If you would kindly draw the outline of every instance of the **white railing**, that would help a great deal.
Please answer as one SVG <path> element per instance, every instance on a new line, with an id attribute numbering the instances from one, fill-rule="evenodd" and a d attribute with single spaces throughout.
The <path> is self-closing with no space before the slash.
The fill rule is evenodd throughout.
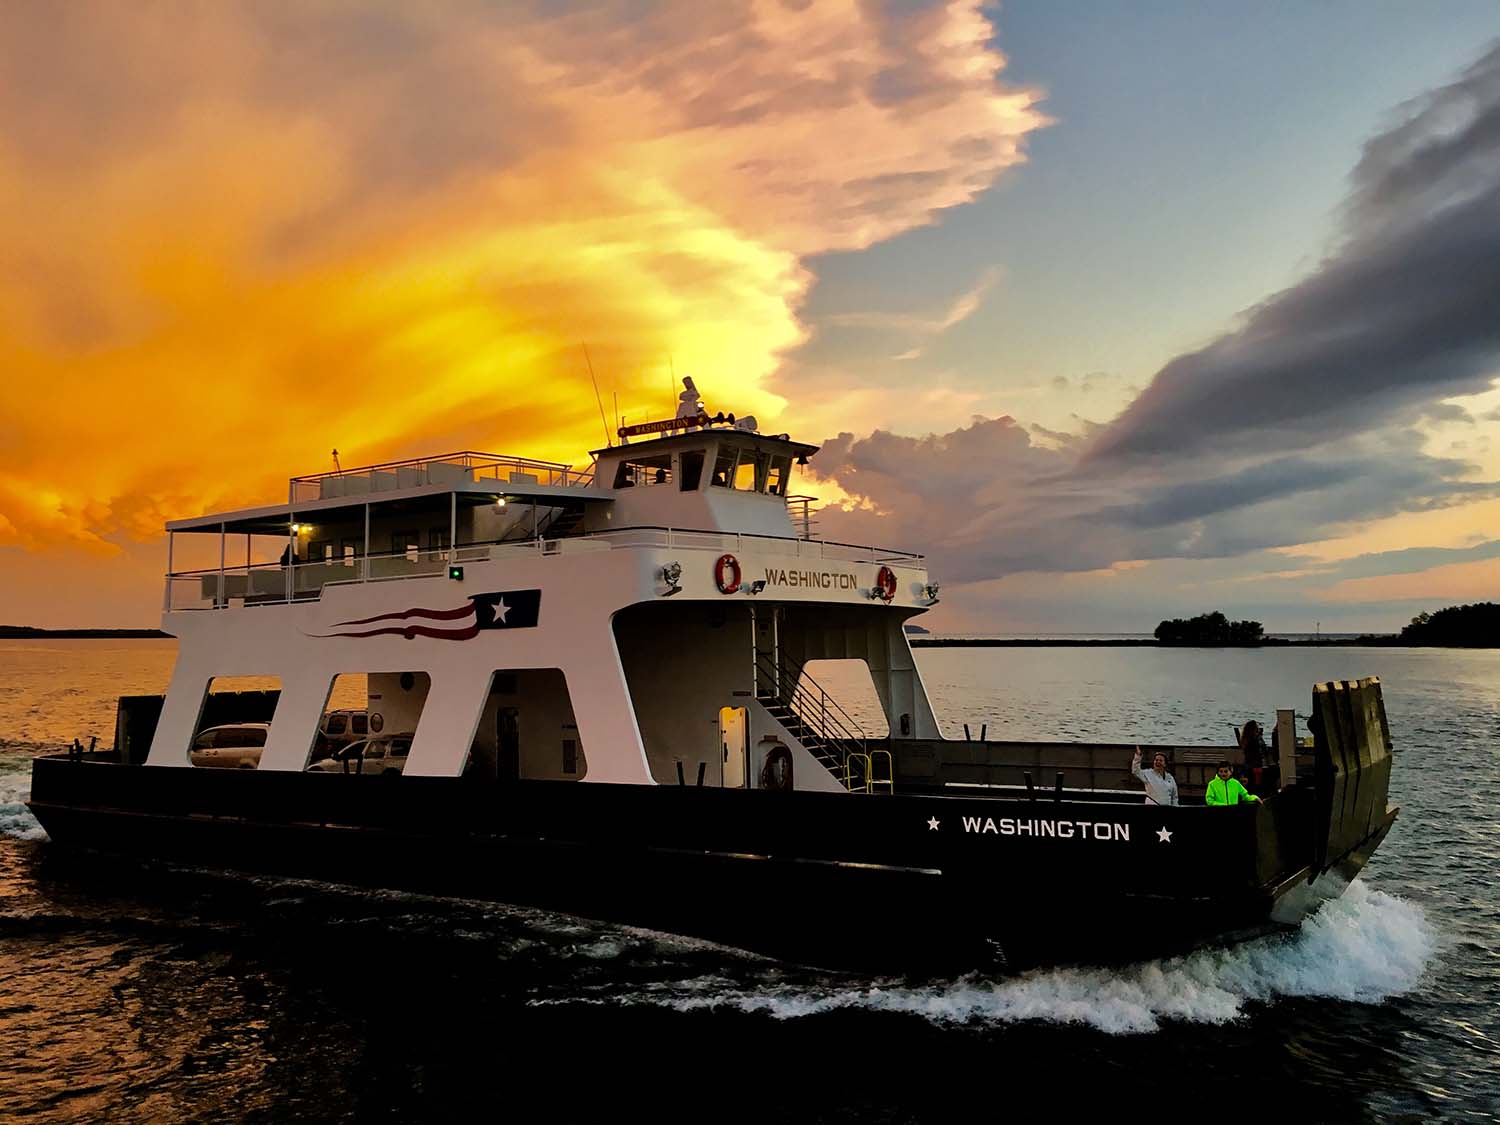
<path id="1" fill-rule="evenodd" d="M 412 459 L 291 478 L 290 495 L 293 503 L 338 497 L 352 497 L 429 485 L 492 484 L 498 492 L 509 486 L 586 487 L 593 482 L 594 466 L 575 471 L 570 465 L 513 456 L 464 451 L 438 456 Z"/>
<path id="2" fill-rule="evenodd" d="M 818 498 L 810 495 L 790 495 L 785 498 L 789 516 L 801 539 L 813 539 L 813 528 L 817 525 L 816 513 L 820 510 L 815 505 Z"/>
<path id="3" fill-rule="evenodd" d="M 768 555 L 805 560 L 921 565 L 923 555 L 876 547 L 776 536 L 644 527 L 581 534 L 569 537 L 504 540 L 431 550 L 412 550 L 283 565 L 276 563 L 175 572 L 166 576 L 168 611 L 227 608 L 317 600 L 326 585 L 388 581 L 442 575 L 452 565 L 617 549 L 661 549 Z"/>

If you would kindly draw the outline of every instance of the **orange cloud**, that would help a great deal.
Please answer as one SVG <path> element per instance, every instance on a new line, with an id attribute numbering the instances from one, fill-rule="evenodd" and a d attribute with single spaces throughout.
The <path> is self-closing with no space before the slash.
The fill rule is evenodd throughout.
<path id="1" fill-rule="evenodd" d="M 634 418 L 668 409 L 669 362 L 698 377 L 711 405 L 774 420 L 785 404 L 765 387 L 781 356 L 805 337 L 796 314 L 810 283 L 805 256 L 870 246 L 972 198 L 1021 157 L 1024 137 L 1043 123 L 1034 92 L 1001 87 L 992 27 L 972 0 L 902 16 L 839 3 L 665 4 L 625 18 L 612 9 L 553 18 L 460 3 L 433 8 L 390 3 L 153 7 L 12 5 L 0 11 L 0 66 L 19 80 L 0 88 L 0 431 L 0 547 L 113 549 L 117 540 L 157 535 L 165 518 L 277 496 L 287 476 L 324 467 L 334 445 L 349 463 L 471 445 L 572 461 L 603 436 L 578 343 L 588 341 L 604 392 Z"/>

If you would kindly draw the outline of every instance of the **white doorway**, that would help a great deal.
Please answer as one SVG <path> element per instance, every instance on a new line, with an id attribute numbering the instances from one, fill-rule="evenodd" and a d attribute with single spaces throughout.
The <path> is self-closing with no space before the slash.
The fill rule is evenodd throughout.
<path id="1" fill-rule="evenodd" d="M 748 713 L 746 708 L 736 708 L 724 707 L 719 714 L 720 739 L 723 757 L 722 786 L 728 788 L 744 788 L 746 784 L 748 736 Z"/>

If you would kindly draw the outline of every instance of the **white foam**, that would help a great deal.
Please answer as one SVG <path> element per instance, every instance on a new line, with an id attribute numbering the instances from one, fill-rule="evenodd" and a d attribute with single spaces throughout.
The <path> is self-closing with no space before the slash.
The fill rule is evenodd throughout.
<path id="1" fill-rule="evenodd" d="M 1240 1018 L 1249 1002 L 1273 1002 L 1278 997 L 1329 997 L 1357 1003 L 1377 1003 L 1417 986 L 1434 952 L 1434 938 L 1420 907 L 1356 882 L 1342 898 L 1328 903 L 1293 934 L 1117 969 L 1074 968 L 1032 972 L 1020 977 L 993 981 L 972 976 L 926 986 L 853 986 L 780 982 L 743 988 L 720 976 L 668 983 L 623 999 L 684 1010 L 724 1008 L 791 1019 L 847 1008 L 914 1014 L 941 1024 L 1006 1024 L 1028 1020 L 1088 1026 L 1113 1035 L 1155 1032 L 1164 1020 L 1218 1025 Z"/>
<path id="2" fill-rule="evenodd" d="M 0 774 L 0 835 L 27 840 L 37 840 L 46 839 L 46 832 L 24 804 L 29 794 L 29 777 L 24 775 Z"/>

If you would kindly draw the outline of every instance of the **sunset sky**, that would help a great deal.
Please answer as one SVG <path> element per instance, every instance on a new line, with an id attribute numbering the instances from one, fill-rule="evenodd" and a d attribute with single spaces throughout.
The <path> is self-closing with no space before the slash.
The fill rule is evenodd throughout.
<path id="1" fill-rule="evenodd" d="M 604 393 L 632 420 L 670 412 L 671 372 L 694 375 L 708 403 L 826 446 L 797 487 L 824 495 L 827 537 L 927 550 L 945 595 L 926 623 L 940 631 L 1149 631 L 1160 618 L 1218 608 L 1282 631 L 1394 630 L 1420 609 L 1500 597 L 1500 11 L 1491 0 L 1414 3 L 969 3 L 257 3 L 6 4 L 0 13 L 0 624 L 154 625 L 168 518 L 277 500 L 288 476 L 347 465 L 470 447 L 584 464 L 603 434 L 580 344 L 586 340 Z"/>

